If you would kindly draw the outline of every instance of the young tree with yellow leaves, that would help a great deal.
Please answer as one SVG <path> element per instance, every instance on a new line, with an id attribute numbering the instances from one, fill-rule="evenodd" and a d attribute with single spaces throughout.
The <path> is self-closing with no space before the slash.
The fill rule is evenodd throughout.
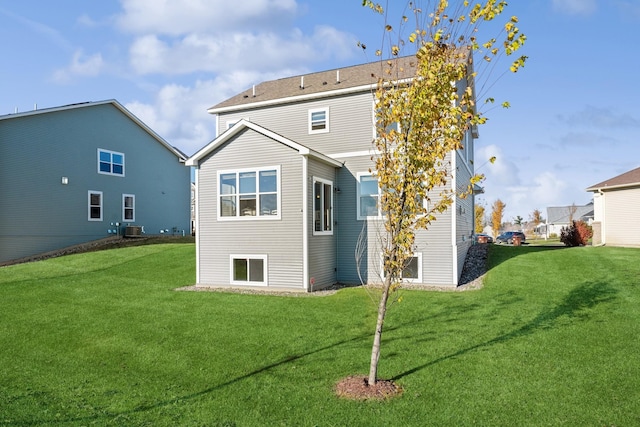
<path id="1" fill-rule="evenodd" d="M 480 204 L 476 204 L 474 208 L 475 209 L 474 214 L 474 229 L 476 233 L 483 233 L 484 228 L 485 224 L 485 207 Z"/>
<path id="2" fill-rule="evenodd" d="M 491 223 L 494 236 L 498 236 L 502 226 L 502 222 L 504 210 L 506 208 L 506 204 L 499 199 L 497 199 L 492 206 L 491 219 Z"/>
<path id="3" fill-rule="evenodd" d="M 363 4 L 385 17 L 385 44 L 376 54 L 389 53 L 389 60 L 381 60 L 381 70 L 375 95 L 377 136 L 374 141 L 375 173 L 382 193 L 379 203 L 384 216 L 383 253 L 383 282 L 372 349 L 368 385 L 376 384 L 382 334 L 389 296 L 400 287 L 403 271 L 415 250 L 415 232 L 424 229 L 449 207 L 456 196 L 467 196 L 482 177 L 475 175 L 461 192 L 449 187 L 453 174 L 446 161 L 448 154 L 463 147 L 463 137 L 470 128 L 485 123 L 486 119 L 475 103 L 478 67 L 474 67 L 474 57 L 479 57 L 490 75 L 502 56 L 510 56 L 520 48 L 526 39 L 516 26 L 518 19 L 511 16 L 501 28 L 499 36 L 478 40 L 480 25 L 498 19 L 507 5 L 506 1 L 486 0 L 473 5 L 468 1 L 409 1 L 403 4 L 407 12 L 396 29 L 389 24 L 389 9 L 371 0 L 363 0 Z M 399 59 L 407 48 L 412 50 L 415 73 L 410 79 L 400 78 L 406 71 Z M 522 56 L 508 63 L 513 73 L 525 64 L 526 57 Z"/>

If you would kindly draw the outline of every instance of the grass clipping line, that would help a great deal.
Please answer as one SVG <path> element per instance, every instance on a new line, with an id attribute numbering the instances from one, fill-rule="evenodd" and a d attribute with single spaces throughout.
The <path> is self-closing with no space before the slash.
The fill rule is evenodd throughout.
<path id="1" fill-rule="evenodd" d="M 402 388 L 390 380 L 379 380 L 372 386 L 368 385 L 368 376 L 350 376 L 341 380 L 336 384 L 335 391 L 338 397 L 353 400 L 385 400 L 402 394 Z"/>

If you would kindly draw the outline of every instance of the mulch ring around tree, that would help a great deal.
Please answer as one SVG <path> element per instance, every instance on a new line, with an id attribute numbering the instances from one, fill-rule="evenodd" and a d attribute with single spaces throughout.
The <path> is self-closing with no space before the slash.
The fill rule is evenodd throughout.
<path id="1" fill-rule="evenodd" d="M 385 400 L 402 394 L 402 388 L 390 380 L 379 380 L 373 385 L 369 385 L 367 376 L 350 376 L 341 380 L 336 384 L 335 391 L 338 397 L 353 400 Z"/>

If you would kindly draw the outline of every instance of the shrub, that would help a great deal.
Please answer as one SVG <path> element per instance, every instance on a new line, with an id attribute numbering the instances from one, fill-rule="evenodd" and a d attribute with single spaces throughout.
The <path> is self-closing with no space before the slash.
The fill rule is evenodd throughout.
<path id="1" fill-rule="evenodd" d="M 562 228 L 561 231 L 560 241 L 566 245 L 570 247 L 579 246 L 583 246 L 587 244 L 590 237 L 592 237 L 593 232 L 591 227 L 583 221 L 573 221 L 571 226 Z"/>

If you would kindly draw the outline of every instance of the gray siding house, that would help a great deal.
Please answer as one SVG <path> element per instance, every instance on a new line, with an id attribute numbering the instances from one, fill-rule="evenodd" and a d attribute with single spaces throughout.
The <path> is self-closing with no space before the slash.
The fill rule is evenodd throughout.
<path id="1" fill-rule="evenodd" d="M 152 235 L 189 233 L 190 171 L 184 164 L 186 157 L 164 140 L 115 100 L 107 100 L 0 116 L 0 263 L 112 236 L 123 235 L 127 230 Z"/>
<path id="2" fill-rule="evenodd" d="M 625 246 L 636 247 L 640 246 L 640 197 L 640 167 L 589 187 L 587 191 L 594 193 L 594 200 L 593 245 Z"/>
<path id="3" fill-rule="evenodd" d="M 372 141 L 375 136 L 374 113 L 374 92 L 382 64 L 375 63 L 263 82 L 209 109 L 216 117 L 218 137 L 187 160 L 187 165 L 196 167 L 196 220 L 197 286 L 255 286 L 317 290 L 339 282 L 350 284 L 381 282 L 382 262 L 380 243 L 382 216 L 377 204 L 380 192 L 375 176 L 369 170 L 372 166 Z M 454 205 L 426 230 L 417 235 L 417 250 L 410 264 L 405 270 L 405 281 L 418 284 L 458 285 L 466 253 L 472 243 L 474 202 L 472 197 L 455 200 Z M 454 173 L 453 188 L 466 189 L 473 174 L 473 140 L 477 136 L 471 130 L 465 138 L 465 149 L 450 154 L 449 160 Z M 413 76 L 416 69 L 406 65 L 407 78 Z"/>

